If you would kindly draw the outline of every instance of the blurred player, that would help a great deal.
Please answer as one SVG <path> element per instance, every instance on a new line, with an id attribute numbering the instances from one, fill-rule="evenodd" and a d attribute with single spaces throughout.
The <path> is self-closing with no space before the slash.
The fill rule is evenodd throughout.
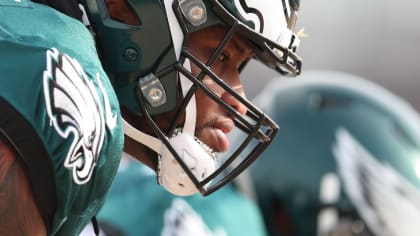
<path id="1" fill-rule="evenodd" d="M 270 235 L 311 235 L 327 236 L 340 235 L 415 236 L 420 232 L 420 162 L 420 116 L 412 107 L 403 100 L 383 88 L 364 79 L 348 74 L 325 71 L 306 72 L 300 80 L 271 82 L 255 101 L 265 111 L 281 126 L 278 138 L 251 170 L 258 201 L 262 209 Z"/>

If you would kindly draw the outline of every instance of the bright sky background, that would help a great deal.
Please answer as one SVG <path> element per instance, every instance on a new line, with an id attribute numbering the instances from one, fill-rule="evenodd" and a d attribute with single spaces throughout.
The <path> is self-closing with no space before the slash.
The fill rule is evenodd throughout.
<path id="1" fill-rule="evenodd" d="M 371 80 L 387 88 L 396 94 L 404 98 L 420 111 L 420 13 L 420 1 L 412 0 L 401 0 L 397 1 L 391 0 L 302 0 L 297 29 L 304 27 L 309 37 L 302 40 L 299 55 L 304 59 L 303 70 L 319 69 L 336 70 L 351 73 Z M 273 72 L 268 70 L 258 63 L 253 62 L 244 71 L 245 84 L 252 83 L 251 89 L 246 91 L 249 98 L 253 98 L 263 85 L 262 80 L 265 81 L 277 75 Z"/>

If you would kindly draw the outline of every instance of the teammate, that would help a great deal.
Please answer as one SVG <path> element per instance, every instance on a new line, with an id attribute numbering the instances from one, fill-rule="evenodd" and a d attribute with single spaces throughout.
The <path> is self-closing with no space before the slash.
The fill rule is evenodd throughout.
<path id="1" fill-rule="evenodd" d="M 238 73 L 248 60 L 255 58 L 285 75 L 298 75 L 301 69 L 301 61 L 295 52 L 300 40 L 293 31 L 299 6 L 299 0 L 280 1 L 186 0 L 145 1 L 139 0 L 77 0 L 60 1 L 0 0 L 0 113 L 0 235 L 76 235 L 96 214 L 115 175 L 123 148 L 127 152 L 156 171 L 158 183 L 173 194 L 190 195 L 198 191 L 206 196 L 229 182 L 251 164 L 272 140 L 277 131 L 277 125 L 246 100 Z M 228 135 L 233 129 L 244 134 L 243 143 L 236 147 L 230 144 Z M 253 145 L 252 152 L 243 152 L 248 144 Z"/>
<path id="2" fill-rule="evenodd" d="M 212 195 L 205 197 L 197 194 L 189 197 L 178 197 L 169 193 L 155 184 L 154 173 L 140 164 L 136 164 L 132 158 L 123 157 L 118 172 L 104 204 L 97 216 L 101 231 L 100 235 L 125 236 L 157 235 L 168 236 L 227 236 L 231 235 L 252 236 L 261 236 L 266 235 L 265 227 L 259 210 L 254 202 L 243 195 L 236 186 L 237 179 Z M 93 227 L 89 224 L 80 236 L 87 236 L 92 235 Z"/>
<path id="3" fill-rule="evenodd" d="M 383 235 L 404 236 L 417 235 L 420 229 L 418 222 L 420 215 L 420 115 L 406 102 L 385 89 L 362 78 L 349 74 L 327 71 L 304 71 L 301 79 L 292 81 L 272 81 L 254 102 L 281 124 L 279 135 L 259 160 L 250 169 L 258 200 L 270 235 L 317 235 L 321 236 L 334 235 Z"/>

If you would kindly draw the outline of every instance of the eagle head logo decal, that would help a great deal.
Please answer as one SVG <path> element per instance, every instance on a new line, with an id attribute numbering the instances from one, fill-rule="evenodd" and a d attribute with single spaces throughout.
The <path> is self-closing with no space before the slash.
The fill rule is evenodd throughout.
<path id="1" fill-rule="evenodd" d="M 64 166 L 71 170 L 74 182 L 81 185 L 87 183 L 91 177 L 96 164 L 103 144 L 105 128 L 105 119 L 104 114 L 110 111 L 108 98 L 105 92 L 98 75 L 96 79 L 99 89 L 99 93 L 94 84 L 94 80 L 89 79 L 78 62 L 66 55 L 58 52 L 55 48 L 47 51 L 47 68 L 44 72 L 43 82 L 44 84 L 44 93 L 46 104 L 46 109 L 52 124 L 59 135 L 64 138 L 73 140 L 64 162 Z M 103 103 L 99 95 L 102 95 Z"/>

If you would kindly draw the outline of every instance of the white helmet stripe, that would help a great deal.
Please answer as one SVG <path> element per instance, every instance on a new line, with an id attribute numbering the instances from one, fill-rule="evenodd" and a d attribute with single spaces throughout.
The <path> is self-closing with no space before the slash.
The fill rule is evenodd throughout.
<path id="1" fill-rule="evenodd" d="M 288 25 L 287 21 L 290 17 L 291 12 L 290 5 L 288 0 L 246 0 L 234 0 L 237 8 L 242 17 L 253 22 L 256 27 L 254 30 L 263 34 L 264 36 L 273 41 L 277 41 L 282 34 L 285 29 L 287 29 Z M 288 16 L 285 15 L 284 7 L 285 9 L 286 7 Z"/>
<path id="2" fill-rule="evenodd" d="M 249 10 L 252 9 L 248 7 L 245 0 L 234 0 L 235 4 L 236 5 L 240 15 L 245 19 L 254 23 L 255 27 L 254 31 L 261 32 L 262 34 L 263 29 L 264 21 L 261 14 L 257 14 L 257 13 Z M 255 10 L 259 12 L 259 11 L 254 8 Z"/>
<path id="3" fill-rule="evenodd" d="M 167 16 L 168 24 L 170 28 L 171 35 L 174 49 L 175 50 L 176 58 L 179 59 L 182 45 L 183 44 L 184 36 L 180 26 L 173 10 L 172 4 L 174 0 L 165 0 L 164 3 Z"/>

